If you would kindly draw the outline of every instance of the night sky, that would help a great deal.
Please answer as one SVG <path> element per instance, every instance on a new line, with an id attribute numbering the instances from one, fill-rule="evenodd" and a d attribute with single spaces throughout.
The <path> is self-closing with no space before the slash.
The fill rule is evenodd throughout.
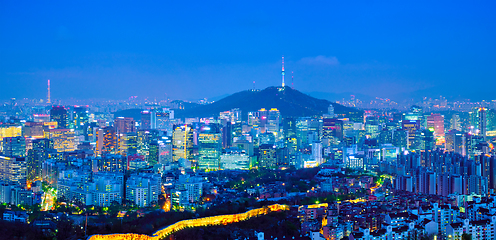
<path id="1" fill-rule="evenodd" d="M 291 71 L 294 71 L 294 87 L 302 92 L 355 93 L 385 97 L 408 95 L 416 92 L 463 93 L 472 94 L 482 91 L 496 93 L 496 1 L 490 1 L 409 1 L 289 1 L 158 1 L 152 4 L 145 1 L 64 1 L 49 3 L 45 1 L 16 1 L 0 0 L 0 98 L 45 98 L 47 78 L 52 82 L 52 99 L 93 98 L 125 99 L 133 95 L 156 98 L 191 99 L 220 96 L 252 88 L 254 80 L 258 89 L 281 84 L 281 56 L 285 56 L 286 82 L 291 85 Z"/>

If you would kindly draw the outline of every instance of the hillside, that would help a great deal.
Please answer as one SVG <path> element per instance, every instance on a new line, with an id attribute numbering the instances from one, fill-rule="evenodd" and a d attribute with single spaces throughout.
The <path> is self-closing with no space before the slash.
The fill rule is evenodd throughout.
<path id="1" fill-rule="evenodd" d="M 270 109 L 275 107 L 280 111 L 282 116 L 287 117 L 316 116 L 328 112 L 328 106 L 332 104 L 337 114 L 352 112 L 357 112 L 357 109 L 346 107 L 326 100 L 314 98 L 289 87 L 283 89 L 276 87 L 270 87 L 260 91 L 249 90 L 236 93 L 211 104 L 198 106 L 194 108 L 182 110 L 176 110 L 176 116 L 181 117 L 193 117 L 197 116 L 202 117 L 218 116 L 219 112 L 226 111 L 236 108 L 241 109 L 244 116 L 251 111 L 257 111 L 262 108 Z"/>

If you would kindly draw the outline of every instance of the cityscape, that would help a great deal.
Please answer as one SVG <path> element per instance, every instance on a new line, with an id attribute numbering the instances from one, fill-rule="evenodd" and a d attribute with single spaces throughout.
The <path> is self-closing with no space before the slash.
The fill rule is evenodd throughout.
<path id="1" fill-rule="evenodd" d="M 82 239 L 95 240 L 136 239 L 149 240 L 211 239 L 408 240 L 496 240 L 496 141 L 495 28 L 494 3 L 439 3 L 426 10 L 422 4 L 345 3 L 303 4 L 292 2 L 245 5 L 238 3 L 195 3 L 190 6 L 177 3 L 115 3 L 119 13 L 107 12 L 114 4 L 86 5 L 33 3 L 27 5 L 1 2 L 0 34 L 7 36 L 0 41 L 0 171 L 0 239 Z M 294 28 L 290 40 L 273 24 L 290 13 L 295 15 L 283 23 Z M 337 33 L 344 34 L 341 40 L 334 37 Z M 280 4 L 282 12 L 275 13 Z"/>

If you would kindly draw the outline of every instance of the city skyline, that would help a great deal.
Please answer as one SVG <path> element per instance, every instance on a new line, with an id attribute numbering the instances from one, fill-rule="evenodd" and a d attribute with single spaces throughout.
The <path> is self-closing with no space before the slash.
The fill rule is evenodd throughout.
<path id="1" fill-rule="evenodd" d="M 46 98 L 46 80 L 51 79 L 53 99 L 79 98 L 85 99 L 105 96 L 109 99 L 125 99 L 133 95 L 153 98 L 190 99 L 212 98 L 253 88 L 253 80 L 257 89 L 280 85 L 281 55 L 285 57 L 285 72 L 294 72 L 294 86 L 302 92 L 347 93 L 394 98 L 440 95 L 474 99 L 478 97 L 490 99 L 490 89 L 495 87 L 494 54 L 494 17 L 491 13 L 495 3 L 489 2 L 464 5 L 460 3 L 413 4 L 365 3 L 354 5 L 346 3 L 325 3 L 310 5 L 292 2 L 274 2 L 260 7 L 256 4 L 220 3 L 212 5 L 146 4 L 136 6 L 126 1 L 116 6 L 109 4 L 97 5 L 93 3 L 78 6 L 65 3 L 51 5 L 34 3 L 24 6 L 14 3 L 4 3 L 0 27 L 5 37 L 1 39 L 0 80 L 6 86 L 0 92 L 4 98 Z M 113 6 L 116 11 L 108 13 Z"/>

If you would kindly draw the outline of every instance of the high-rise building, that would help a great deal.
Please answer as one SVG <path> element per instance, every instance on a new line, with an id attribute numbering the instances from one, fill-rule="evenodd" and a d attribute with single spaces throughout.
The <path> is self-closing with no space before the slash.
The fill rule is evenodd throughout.
<path id="1" fill-rule="evenodd" d="M 145 110 L 141 112 L 141 122 L 140 129 L 144 130 L 149 129 L 156 129 L 156 111 L 154 110 Z"/>
<path id="2" fill-rule="evenodd" d="M 119 140 L 120 145 L 119 150 L 120 154 L 125 155 L 123 156 L 128 156 L 132 155 L 137 154 L 138 150 L 138 137 L 137 133 L 133 132 L 130 132 L 126 133 L 121 135 L 123 136 L 120 136 L 120 142 Z"/>
<path id="3" fill-rule="evenodd" d="M 445 134 L 444 129 L 444 116 L 438 113 L 431 113 L 431 115 L 429 116 L 427 116 L 427 128 L 432 128 L 434 132 L 434 137 L 444 137 Z"/>
<path id="4" fill-rule="evenodd" d="M 135 121 L 133 118 L 125 117 L 117 117 L 114 121 L 114 127 L 115 127 L 118 134 L 122 134 L 126 133 L 135 132 L 136 130 Z"/>
<path id="5" fill-rule="evenodd" d="M 417 139 L 418 131 L 420 128 L 420 121 L 416 120 L 403 120 L 402 123 L 402 130 L 406 131 L 407 133 L 407 144 L 408 148 L 414 147 L 415 142 Z"/>
<path id="6" fill-rule="evenodd" d="M 73 129 L 52 129 L 50 130 L 49 131 L 49 139 L 53 140 L 54 144 L 54 148 L 59 152 L 66 152 L 73 151 L 76 149 L 75 140 L 75 133 Z"/>
<path id="7" fill-rule="evenodd" d="M 99 158 L 98 159 L 98 164 L 97 162 L 99 172 L 115 172 L 124 173 L 126 169 L 127 164 L 126 159 L 127 158 L 121 155 L 111 154 L 110 154 L 106 154 Z"/>
<path id="8" fill-rule="evenodd" d="M 22 128 L 21 126 L 15 125 L 6 124 L 4 125 L 0 125 L 0 140 L 6 137 L 13 137 L 22 136 Z"/>
<path id="9" fill-rule="evenodd" d="M 467 155 L 466 154 L 466 149 L 465 151 L 466 143 L 465 134 L 455 129 L 453 129 L 446 134 L 446 150 L 451 152 L 455 152 L 460 154 L 463 156 Z"/>
<path id="10" fill-rule="evenodd" d="M 276 148 L 277 150 L 276 146 L 269 144 L 264 144 L 259 146 L 259 159 L 258 164 L 259 162 L 259 167 L 264 168 L 277 168 L 278 164 L 277 159 Z"/>
<path id="11" fill-rule="evenodd" d="M 245 151 L 237 148 L 230 148 L 225 150 L 221 156 L 220 161 L 220 169 L 223 170 L 247 170 L 251 169 L 252 165 L 251 167 L 250 157 Z"/>
<path id="12" fill-rule="evenodd" d="M 18 136 L 20 137 L 9 137 L 3 138 L 2 145 L 2 152 L 4 156 L 26 157 L 26 142 L 24 137 Z"/>
<path id="13" fill-rule="evenodd" d="M 486 109 L 484 108 L 479 108 L 478 113 L 478 123 L 479 135 L 482 136 L 484 141 L 486 141 L 487 129 L 487 124 Z"/>
<path id="14" fill-rule="evenodd" d="M 158 197 L 161 193 L 161 179 L 160 175 L 156 174 L 144 173 L 138 174 L 132 174 L 126 181 L 126 186 L 125 184 L 126 192 L 126 199 L 129 201 L 134 202 L 137 206 L 142 207 L 146 207 L 150 206 L 154 203 L 158 203 Z"/>
<path id="15" fill-rule="evenodd" d="M 335 139 L 339 141 L 343 140 L 343 121 L 339 120 L 335 118 L 324 118 L 323 121 L 323 131 L 322 138 L 329 139 L 335 138 Z"/>
<path id="16" fill-rule="evenodd" d="M 106 127 L 98 130 L 97 139 L 97 144 L 96 148 L 97 152 L 99 155 L 104 154 L 116 154 L 118 151 L 118 137 L 114 127 Z"/>
<path id="17" fill-rule="evenodd" d="M 49 139 L 35 139 L 32 144 L 33 148 L 29 150 L 28 149 L 27 163 L 28 179 L 36 179 L 41 177 L 42 171 L 42 165 L 48 158 L 48 153 L 55 151 L 54 146 L 53 140 Z"/>
<path id="18" fill-rule="evenodd" d="M 281 117 L 279 110 L 275 108 L 273 108 L 268 111 L 267 123 L 266 127 L 268 132 L 272 133 L 276 135 L 276 138 L 282 136 L 279 136 L 279 128 Z"/>
<path id="19" fill-rule="evenodd" d="M 177 163 L 181 157 L 188 160 L 193 160 L 193 130 L 191 125 L 184 124 L 186 125 L 174 125 L 173 140 L 172 139 L 173 149 L 173 161 Z"/>
<path id="20" fill-rule="evenodd" d="M 27 177 L 27 165 L 25 157 L 12 157 L 0 156 L 0 181 L 6 183 L 19 185 L 25 188 Z"/>
<path id="21" fill-rule="evenodd" d="M 455 129 L 453 130 L 461 131 L 462 127 L 461 129 L 461 122 L 460 115 L 458 114 L 453 114 L 451 119 L 450 122 L 450 130 L 451 130 Z"/>
<path id="22" fill-rule="evenodd" d="M 87 108 L 83 106 L 74 106 L 72 113 L 72 116 L 71 127 L 75 129 L 76 130 L 81 131 L 83 130 L 85 125 L 89 122 L 89 117 Z"/>
<path id="23" fill-rule="evenodd" d="M 26 122 L 23 129 L 23 135 L 24 137 L 37 138 L 43 138 L 44 136 L 44 130 L 45 126 L 43 122 Z"/>
<path id="24" fill-rule="evenodd" d="M 50 111 L 50 117 L 51 121 L 53 121 L 57 122 L 57 124 L 58 128 L 65 129 L 66 129 L 69 127 L 68 118 L 68 113 L 67 109 L 62 106 L 53 106 L 51 110 Z"/>
<path id="25" fill-rule="evenodd" d="M 199 130 L 198 139 L 199 154 L 198 165 L 198 169 L 207 170 L 220 170 L 220 156 L 222 152 L 222 137 L 219 124 L 205 124 L 200 126 Z"/>

